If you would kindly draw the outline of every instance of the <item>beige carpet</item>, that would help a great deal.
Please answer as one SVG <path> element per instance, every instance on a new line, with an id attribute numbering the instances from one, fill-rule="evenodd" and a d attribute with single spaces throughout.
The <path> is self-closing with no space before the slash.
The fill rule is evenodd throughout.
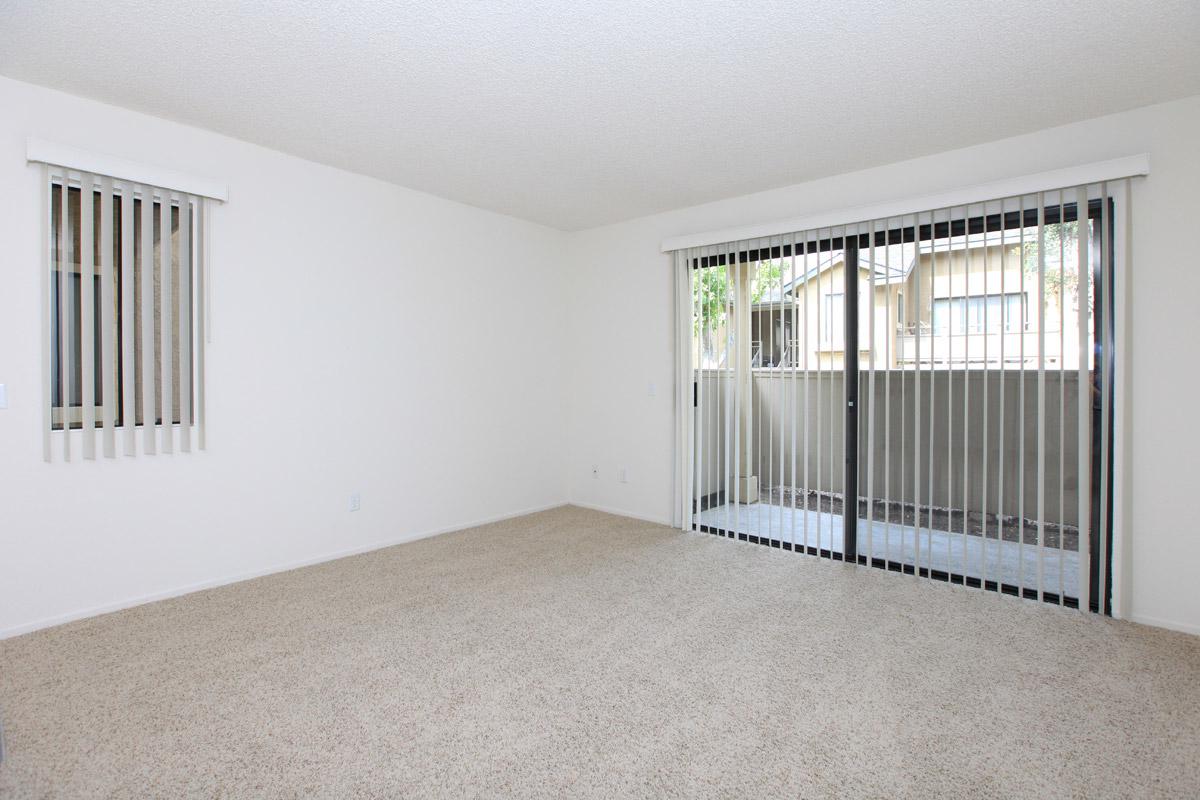
<path id="1" fill-rule="evenodd" d="M 573 508 L 565 508 L 124 611 L 0 642 L 0 704 L 7 722 L 9 759 L 0 769 L 0 797 L 1037 797 L 1199 797 L 1200 793 L 1200 638 L 696 534 Z"/>

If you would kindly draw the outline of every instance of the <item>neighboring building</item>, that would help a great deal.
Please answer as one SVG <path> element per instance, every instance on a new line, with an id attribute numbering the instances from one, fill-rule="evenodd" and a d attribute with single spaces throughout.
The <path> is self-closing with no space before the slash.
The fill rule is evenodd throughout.
<path id="1" fill-rule="evenodd" d="M 859 336 L 861 369 L 895 369 L 968 367 L 997 369 L 1036 365 L 1043 336 L 1038 330 L 1037 267 L 1023 268 L 1022 247 L 1011 230 L 1003 243 L 999 233 L 973 236 L 967 241 L 894 245 L 861 251 L 858 265 L 860 308 Z M 753 364 L 757 368 L 840 369 L 844 362 L 845 255 L 842 251 L 809 256 L 806 272 L 800 260 L 783 259 L 776 284 L 755 291 L 759 301 L 752 305 Z M 1044 270 L 1046 290 L 1044 347 L 1046 367 L 1077 369 L 1079 349 L 1074 243 L 1067 241 L 1061 260 L 1067 264 L 1065 279 L 1060 278 L 1059 251 L 1048 247 Z M 726 360 L 720 352 L 708 352 L 705 366 L 724 365 Z M 709 341 L 720 342 L 725 327 L 721 325 Z"/>

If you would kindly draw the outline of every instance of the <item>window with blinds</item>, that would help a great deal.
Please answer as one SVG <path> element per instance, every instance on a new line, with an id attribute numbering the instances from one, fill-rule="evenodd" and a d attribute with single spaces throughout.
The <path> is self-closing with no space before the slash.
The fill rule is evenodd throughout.
<path id="1" fill-rule="evenodd" d="M 691 391 L 680 392 L 677 500 L 682 527 L 776 547 L 1107 613 L 1112 592 L 1114 370 L 1118 360 L 1114 330 L 1114 276 L 1121 266 L 1113 231 L 1127 230 L 1128 182 L 1110 180 L 778 235 L 675 250 L 678 380 Z"/>
<path id="2" fill-rule="evenodd" d="M 76 452 L 85 457 L 185 452 L 204 447 L 204 199 L 185 192 L 47 165 L 44 169 L 45 211 L 44 451 L 48 461 L 57 449 L 66 461 Z"/>

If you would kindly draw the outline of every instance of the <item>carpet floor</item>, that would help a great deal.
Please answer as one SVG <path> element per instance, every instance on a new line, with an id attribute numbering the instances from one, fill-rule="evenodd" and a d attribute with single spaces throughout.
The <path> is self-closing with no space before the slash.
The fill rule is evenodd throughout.
<path id="1" fill-rule="evenodd" d="M 1200 638 L 712 537 L 576 508 L 566 507 L 92 618 L 0 642 L 0 702 L 7 730 L 8 758 L 0 767 L 0 797 L 890 797 L 1200 797 Z"/>

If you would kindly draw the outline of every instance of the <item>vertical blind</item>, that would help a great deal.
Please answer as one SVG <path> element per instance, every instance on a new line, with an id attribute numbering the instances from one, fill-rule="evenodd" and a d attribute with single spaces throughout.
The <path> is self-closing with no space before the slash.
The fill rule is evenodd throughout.
<path id="1" fill-rule="evenodd" d="M 52 461 L 56 452 L 68 462 L 76 453 L 86 459 L 189 451 L 206 448 L 204 374 L 208 198 L 188 192 L 44 163 L 43 333 L 44 459 Z"/>
<path id="2" fill-rule="evenodd" d="M 676 521 L 688 529 L 1109 614 L 1112 590 L 1113 376 L 1118 356 L 1114 334 L 1114 274 L 1124 267 L 1115 247 L 1117 230 L 1128 241 L 1129 181 L 1123 178 L 851 223 L 674 251 L 677 380 Z"/>

